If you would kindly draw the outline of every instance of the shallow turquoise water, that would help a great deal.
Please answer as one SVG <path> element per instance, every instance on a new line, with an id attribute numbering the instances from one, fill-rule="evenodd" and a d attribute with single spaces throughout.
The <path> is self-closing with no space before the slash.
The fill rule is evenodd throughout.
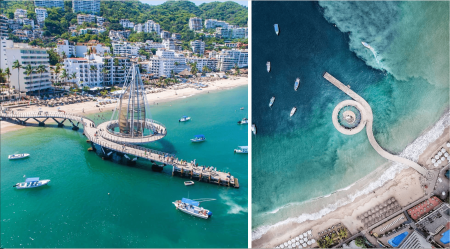
<path id="1" fill-rule="evenodd" d="M 247 247 L 248 209 L 248 176 L 247 155 L 235 155 L 232 150 L 240 145 L 247 145 L 247 126 L 238 126 L 236 122 L 247 115 L 247 87 L 240 87 L 235 89 L 195 96 L 157 105 L 151 106 L 153 118 L 166 125 L 169 134 L 162 140 L 146 146 L 176 154 L 180 158 L 190 160 L 195 159 L 202 165 L 214 165 L 219 170 L 229 171 L 239 179 L 240 189 L 234 189 L 200 182 L 187 188 L 183 183 L 186 179 L 171 176 L 171 166 L 165 167 L 162 173 L 153 172 L 146 161 L 138 161 L 137 166 L 126 166 L 103 160 L 94 153 L 86 151 L 90 147 L 81 131 L 76 132 L 68 129 L 48 127 L 30 127 L 1 135 L 1 247 Z M 208 220 L 195 218 L 176 210 L 171 202 L 187 196 L 191 198 L 216 198 L 216 201 L 201 203 L 204 207 L 213 211 L 213 216 Z M 24 176 L 51 180 L 50 185 L 39 188 L 18 190 L 11 187 L 16 183 L 24 180 Z M 32 155 L 28 160 L 8 161 L 7 155 L 26 151 Z M 201 144 L 193 144 L 188 140 L 197 134 L 204 134 L 208 140 Z M 190 115 L 192 120 L 186 123 L 179 123 L 178 119 L 183 115 Z M 242 112 L 239 107 L 246 107 Z"/>

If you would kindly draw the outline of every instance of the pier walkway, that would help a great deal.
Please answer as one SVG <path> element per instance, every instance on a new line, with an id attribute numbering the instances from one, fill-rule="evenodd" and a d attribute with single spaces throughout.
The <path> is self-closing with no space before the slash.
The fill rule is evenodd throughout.
<path id="1" fill-rule="evenodd" d="M 239 189 L 239 184 L 238 179 L 234 177 L 229 173 L 213 170 L 212 167 L 207 169 L 201 166 L 197 166 L 189 162 L 179 160 L 176 156 L 166 153 L 127 143 L 126 140 L 122 141 L 116 137 L 113 140 L 111 135 L 103 130 L 101 131 L 96 126 L 94 121 L 81 115 L 61 112 L 10 112 L 4 113 L 0 113 L 0 118 L 15 120 L 19 123 L 25 125 L 27 120 L 32 119 L 36 120 L 40 126 L 45 126 L 45 121 L 52 119 L 58 123 L 58 127 L 64 127 L 64 123 L 67 119 L 72 125 L 72 130 L 79 130 L 78 124 L 82 124 L 84 128 L 84 134 L 95 150 L 94 144 L 100 146 L 105 156 L 109 156 L 110 152 L 120 153 L 131 159 L 125 155 L 132 155 L 136 157 L 134 161 L 140 158 L 148 160 L 152 162 L 158 162 L 164 165 L 173 165 L 172 175 L 177 175 L 216 184 L 223 186 L 231 186 Z M 162 134 L 155 134 L 155 136 L 165 136 L 167 131 L 164 129 Z"/>
<path id="2" fill-rule="evenodd" d="M 341 90 L 357 102 L 361 104 L 364 108 L 364 115 L 366 115 L 365 122 L 366 120 L 366 130 L 369 141 L 372 146 L 377 152 L 379 154 L 383 157 L 389 160 L 403 164 L 413 168 L 425 177 L 429 177 L 428 172 L 425 168 L 414 162 L 405 158 L 400 157 L 396 155 L 391 154 L 383 149 L 377 142 L 373 134 L 373 115 L 372 110 L 369 104 L 364 99 L 341 82 L 335 78 L 326 71 L 323 75 L 324 78 Z"/>

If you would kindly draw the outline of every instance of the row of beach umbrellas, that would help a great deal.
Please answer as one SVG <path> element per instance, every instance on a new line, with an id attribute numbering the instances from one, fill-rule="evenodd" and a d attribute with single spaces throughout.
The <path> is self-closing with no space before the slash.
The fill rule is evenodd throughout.
<path id="1" fill-rule="evenodd" d="M 309 248 L 315 243 L 316 243 L 315 239 L 312 238 L 312 230 L 309 230 L 299 235 L 298 236 L 283 243 L 276 247 L 277 248 Z"/>
<path id="2" fill-rule="evenodd" d="M 442 148 L 437 152 L 439 153 L 435 154 L 431 161 L 434 166 L 437 167 L 441 165 L 445 160 L 450 161 L 450 157 L 449 153 L 444 149 L 446 148 Z M 450 147 L 450 143 L 447 143 L 447 147 Z"/>

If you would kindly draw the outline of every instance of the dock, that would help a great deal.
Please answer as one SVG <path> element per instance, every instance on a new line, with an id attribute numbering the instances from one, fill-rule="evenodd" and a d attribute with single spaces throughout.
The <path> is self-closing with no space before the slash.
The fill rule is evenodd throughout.
<path id="1" fill-rule="evenodd" d="M 162 167 L 170 165 L 173 167 L 172 172 L 172 176 L 188 177 L 201 181 L 218 185 L 239 188 L 239 184 L 238 179 L 233 176 L 229 173 L 213 170 L 213 166 L 208 168 L 195 165 L 189 162 L 179 160 L 175 155 L 127 143 L 127 141 L 115 138 L 111 139 L 102 131 L 96 126 L 94 121 L 86 117 L 80 115 L 61 112 L 15 112 L 10 111 L 0 113 L 2 119 L 7 119 L 18 122 L 19 124 L 26 125 L 27 120 L 32 119 L 36 120 L 40 126 L 45 126 L 45 122 L 50 119 L 56 121 L 59 127 L 65 127 L 65 121 L 69 122 L 73 130 L 79 130 L 79 125 L 82 124 L 84 128 L 84 134 L 91 145 L 90 151 L 95 151 L 104 159 L 120 158 L 134 164 L 138 158 L 144 159 L 149 161 L 156 165 L 160 163 L 159 167 L 162 171 Z M 157 134 L 157 136 L 166 136 L 166 131 L 161 134 Z M 130 155 L 136 157 L 131 159 Z"/>

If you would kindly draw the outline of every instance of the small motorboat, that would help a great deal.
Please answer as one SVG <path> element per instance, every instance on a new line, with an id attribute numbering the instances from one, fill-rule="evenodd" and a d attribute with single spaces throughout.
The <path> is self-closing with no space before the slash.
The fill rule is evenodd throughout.
<path id="1" fill-rule="evenodd" d="M 34 188 L 42 186 L 47 185 L 50 180 L 39 180 L 39 177 L 35 177 L 31 178 L 27 178 L 25 182 L 18 183 L 12 187 L 16 187 L 18 189 L 30 188 Z"/>
<path id="2" fill-rule="evenodd" d="M 17 154 L 9 155 L 8 158 L 10 160 L 20 159 L 29 157 L 31 155 L 29 154 L 24 153 L 22 154 Z"/>
<path id="3" fill-rule="evenodd" d="M 194 185 L 194 181 L 185 181 L 184 184 L 186 186 Z"/>
<path id="4" fill-rule="evenodd" d="M 244 110 L 244 107 L 241 107 L 240 110 Z"/>
<path id="5" fill-rule="evenodd" d="M 191 139 L 190 140 L 195 143 L 200 142 L 202 142 L 206 140 L 205 136 L 203 135 L 196 135 L 195 138 Z"/>
<path id="6" fill-rule="evenodd" d="M 248 119 L 246 118 L 241 119 L 243 120 L 236 122 L 239 124 L 243 125 L 248 124 Z"/>
<path id="7" fill-rule="evenodd" d="M 297 78 L 294 85 L 294 89 L 296 92 L 298 88 L 300 83 L 300 78 Z"/>
<path id="8" fill-rule="evenodd" d="M 252 131 L 255 136 L 256 134 L 256 128 L 255 124 L 252 124 Z"/>
<path id="9" fill-rule="evenodd" d="M 271 70 L 271 66 L 270 61 L 267 61 L 266 65 L 267 67 L 267 72 L 270 72 Z"/>
<path id="10" fill-rule="evenodd" d="M 290 117 L 292 117 L 295 113 L 297 109 L 298 108 L 294 107 L 293 108 L 290 113 Z"/>
<path id="11" fill-rule="evenodd" d="M 187 116 L 183 116 L 179 121 L 180 122 L 185 122 L 190 120 L 191 118 Z"/>
<path id="12" fill-rule="evenodd" d="M 239 149 L 235 149 L 234 152 L 234 153 L 247 154 L 248 154 L 248 146 L 239 146 L 238 145 Z"/>
<path id="13" fill-rule="evenodd" d="M 275 33 L 278 35 L 279 35 L 279 29 L 278 24 L 274 24 Z"/>
<path id="14" fill-rule="evenodd" d="M 275 99 L 274 95 L 270 100 L 269 107 L 272 107 L 273 103 L 274 104 Z"/>
<path id="15" fill-rule="evenodd" d="M 212 216 L 212 212 L 209 210 L 205 209 L 202 207 L 200 207 L 200 202 L 213 200 L 215 199 L 205 200 L 200 200 L 200 201 L 188 199 L 189 198 L 182 198 L 182 200 L 178 200 L 174 202 L 173 203 L 177 209 L 183 212 L 199 218 L 207 219 Z"/>

